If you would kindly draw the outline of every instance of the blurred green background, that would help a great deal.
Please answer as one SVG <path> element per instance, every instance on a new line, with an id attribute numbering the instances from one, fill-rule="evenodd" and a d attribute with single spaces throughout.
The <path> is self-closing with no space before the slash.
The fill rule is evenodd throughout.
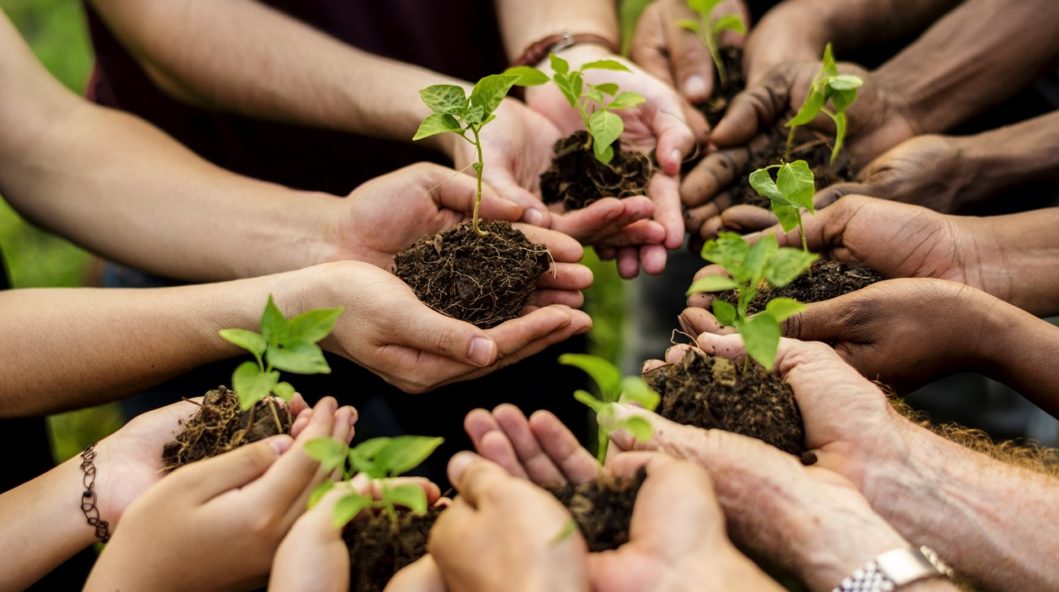
<path id="1" fill-rule="evenodd" d="M 14 23 L 46 68 L 69 88 L 80 95 L 84 93 L 93 59 L 80 3 L 75 0 L 0 0 L 0 7 Z M 42 231 L 21 219 L 0 196 L 0 245 L 15 287 L 73 287 L 86 285 L 92 260 L 89 254 L 69 242 Z M 585 260 L 593 269 L 597 281 L 587 295 L 587 310 L 594 320 L 592 352 L 619 363 L 624 305 L 622 284 L 611 263 L 601 264 L 590 251 Z M 49 421 L 57 460 L 64 460 L 75 455 L 88 444 L 105 436 L 121 426 L 122 420 L 116 404 L 53 416 Z M 627 36 L 640 12 L 651 0 L 624 0 L 622 8 L 623 33 Z"/>

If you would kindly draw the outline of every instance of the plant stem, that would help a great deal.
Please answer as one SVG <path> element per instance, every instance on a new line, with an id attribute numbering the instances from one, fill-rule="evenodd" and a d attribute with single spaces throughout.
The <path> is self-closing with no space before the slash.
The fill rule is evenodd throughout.
<path id="1" fill-rule="evenodd" d="M 597 459 L 601 465 L 605 464 L 607 452 L 609 444 L 609 435 L 604 430 L 597 428 L 598 447 L 597 452 Z"/>
<path id="2" fill-rule="evenodd" d="M 704 37 L 710 56 L 714 63 L 720 84 L 723 86 L 727 81 L 727 74 L 726 69 L 720 55 L 717 39 L 714 34 L 712 24 L 708 18 L 704 16 L 701 20 L 701 25 Z"/>
<path id="3" fill-rule="evenodd" d="M 798 213 L 798 226 L 802 244 L 803 252 L 808 253 L 807 239 L 802 219 L 802 215 L 800 211 Z"/>
<path id="4" fill-rule="evenodd" d="M 792 126 L 789 131 L 787 139 L 783 158 L 783 162 L 789 162 L 791 152 L 793 147 L 793 143 L 795 138 L 795 133 L 798 126 Z"/>
<path id="5" fill-rule="evenodd" d="M 284 432 L 273 400 L 270 396 L 267 400 L 268 405 L 271 411 L 278 433 L 283 434 Z"/>
<path id="6" fill-rule="evenodd" d="M 474 142 L 477 153 L 477 164 L 476 171 L 477 189 L 474 207 L 472 217 L 472 224 L 475 232 L 480 238 L 489 234 L 481 229 L 479 223 L 479 214 L 482 197 L 482 183 L 484 165 L 483 160 L 483 153 L 479 133 L 479 128 L 471 126 L 471 129 L 474 136 Z"/>

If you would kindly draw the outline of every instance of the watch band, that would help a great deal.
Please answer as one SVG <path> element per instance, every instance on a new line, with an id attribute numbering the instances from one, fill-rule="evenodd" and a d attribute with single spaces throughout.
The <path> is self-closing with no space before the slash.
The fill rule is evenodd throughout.
<path id="1" fill-rule="evenodd" d="M 894 549 L 881 554 L 855 571 L 836 586 L 831 592 L 891 592 L 909 584 L 925 579 L 937 577 L 953 578 L 953 570 L 943 562 L 934 551 L 925 546 Z"/>
<path id="2" fill-rule="evenodd" d="M 604 46 L 613 53 L 617 53 L 619 49 L 617 43 L 603 36 L 591 33 L 583 33 L 575 34 L 568 31 L 564 31 L 560 33 L 548 36 L 532 44 L 513 62 L 511 66 L 535 66 L 543 60 L 551 53 L 580 44 L 590 43 Z"/>

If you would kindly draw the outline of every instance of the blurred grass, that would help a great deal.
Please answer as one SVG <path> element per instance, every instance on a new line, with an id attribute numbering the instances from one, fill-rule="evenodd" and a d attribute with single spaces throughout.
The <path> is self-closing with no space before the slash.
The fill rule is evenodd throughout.
<path id="1" fill-rule="evenodd" d="M 46 68 L 69 88 L 81 95 L 88 80 L 93 59 L 84 23 L 81 4 L 74 0 L 0 0 L 0 7 L 13 22 Z M 39 287 L 76 287 L 84 284 L 90 261 L 88 253 L 66 241 L 36 228 L 20 218 L 0 196 L 0 242 L 14 286 L 18 288 Z M 117 405 L 110 405 L 52 416 L 49 420 L 54 455 L 60 461 L 72 457 L 88 444 L 102 438 L 120 427 L 122 420 Z"/>

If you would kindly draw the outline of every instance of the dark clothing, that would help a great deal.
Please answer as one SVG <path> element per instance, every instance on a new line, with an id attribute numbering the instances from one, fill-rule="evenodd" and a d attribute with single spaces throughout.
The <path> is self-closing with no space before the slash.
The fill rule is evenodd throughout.
<path id="1" fill-rule="evenodd" d="M 160 92 L 108 30 L 90 5 L 86 5 L 92 40 L 97 53 L 97 65 L 88 93 L 99 103 L 125 110 L 147 119 L 207 159 L 229 170 L 294 187 L 344 196 L 365 180 L 417 161 L 437 158 L 436 154 L 408 142 L 391 142 L 330 131 L 269 122 L 225 113 L 208 112 L 179 103 Z M 586 339 L 578 337 L 514 366 L 479 380 L 450 386 L 425 395 L 408 396 L 350 362 L 329 356 L 334 371 L 330 376 L 294 377 L 290 380 L 311 400 L 328 393 L 356 406 L 362 415 L 357 437 L 411 433 L 444 436 L 447 442 L 431 460 L 429 475 L 444 483 L 444 465 L 451 454 L 471 444 L 462 431 L 462 419 L 470 409 L 512 402 L 527 410 L 552 408 L 577 432 L 585 431 L 587 413 L 571 399 L 574 389 L 584 387 L 585 379 L 578 371 L 559 366 L 555 360 L 561 352 L 583 351 Z M 502 70 L 506 65 L 492 3 L 486 0 L 456 0 L 438 3 L 421 0 L 390 0 L 383 2 L 320 0 L 270 0 L 263 2 L 358 48 L 471 81 Z M 229 381 L 234 365 L 230 360 L 204 368 L 134 400 L 125 409 L 136 413 L 184 396 L 195 396 Z M 129 270 L 110 270 L 107 285 L 140 286 L 164 283 Z"/>
<path id="2" fill-rule="evenodd" d="M 0 449 L 3 453 L 0 457 L 0 493 L 13 489 L 49 471 L 54 465 L 45 417 L 30 417 L 0 420 Z M 79 590 L 84 586 L 96 554 L 90 549 L 81 553 L 62 565 L 29 589 L 33 591 L 49 591 Z M 2 253 L 0 253 L 0 292 L 11 287 L 6 271 Z M 79 490 L 70 490 L 70 503 L 78 503 Z"/>

